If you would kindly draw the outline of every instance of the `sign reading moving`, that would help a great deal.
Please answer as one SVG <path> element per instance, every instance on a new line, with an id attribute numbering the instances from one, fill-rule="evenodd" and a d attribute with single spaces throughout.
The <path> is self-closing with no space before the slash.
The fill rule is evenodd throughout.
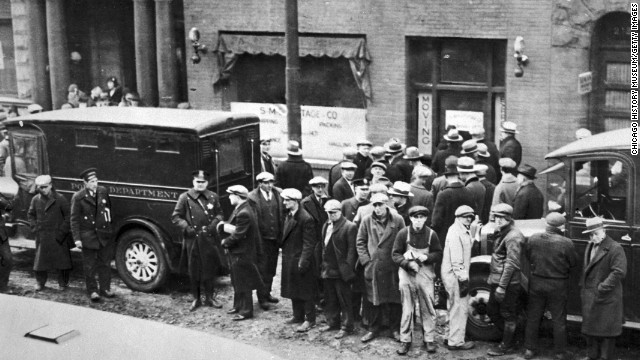
<path id="1" fill-rule="evenodd" d="M 366 138 L 366 109 L 310 106 L 301 106 L 302 149 L 304 157 L 309 159 L 332 160 L 338 160 L 342 158 L 342 152 L 345 147 L 351 147 L 355 149 L 357 141 Z M 231 102 L 231 112 L 254 113 L 260 118 L 260 138 L 271 138 L 271 155 L 277 157 L 286 157 L 286 147 L 288 139 L 287 120 L 287 110 L 285 104 L 276 104 Z"/>

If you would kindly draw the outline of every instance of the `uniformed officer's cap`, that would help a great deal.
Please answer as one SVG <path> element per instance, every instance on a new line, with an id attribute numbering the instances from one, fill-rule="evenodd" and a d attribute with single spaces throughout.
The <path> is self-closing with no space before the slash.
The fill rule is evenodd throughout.
<path id="1" fill-rule="evenodd" d="M 369 187 L 369 180 L 365 178 L 360 178 L 362 179 L 356 179 L 352 181 L 353 186 L 357 188 L 361 188 L 368 189 Z"/>
<path id="2" fill-rule="evenodd" d="M 35 185 L 38 186 L 43 186 L 51 184 L 52 179 L 51 178 L 49 175 L 41 175 L 35 178 Z"/>
<path id="3" fill-rule="evenodd" d="M 296 189 L 292 188 L 288 188 L 283 190 L 282 189 L 281 196 L 282 198 L 288 200 L 300 200 L 302 199 L 302 195 L 300 191 Z"/>
<path id="4" fill-rule="evenodd" d="M 357 169 L 357 165 L 352 162 L 348 161 L 343 161 L 340 166 L 342 167 L 340 168 L 344 170 L 347 169 L 353 169 L 353 170 Z"/>
<path id="5" fill-rule="evenodd" d="M 414 206 L 409 209 L 408 212 L 408 213 L 410 217 L 414 217 L 419 215 L 428 216 L 429 212 L 428 208 L 421 206 L 417 205 L 419 206 Z"/>
<path id="6" fill-rule="evenodd" d="M 495 204 L 491 209 L 491 214 L 502 217 L 510 219 L 513 213 L 513 207 L 505 203 Z"/>
<path id="7" fill-rule="evenodd" d="M 204 170 L 196 170 L 192 172 L 192 175 L 195 180 L 202 181 L 209 181 L 210 173 Z"/>
<path id="8" fill-rule="evenodd" d="M 274 181 L 274 175 L 268 172 L 261 172 L 256 176 L 256 180 L 260 182 L 263 182 Z"/>
<path id="9" fill-rule="evenodd" d="M 471 215 L 472 216 L 475 214 L 474 209 L 467 205 L 463 205 L 461 206 L 460 206 L 456 209 L 455 214 L 456 217 L 462 217 Z"/>
<path id="10" fill-rule="evenodd" d="M 376 167 L 382 168 L 382 169 L 386 171 L 387 167 L 384 163 L 377 161 L 376 161 L 371 164 L 371 168 Z"/>
<path id="11" fill-rule="evenodd" d="M 236 195 L 244 199 L 248 198 L 248 192 L 247 188 L 241 185 L 233 185 L 226 189 L 227 193 L 231 194 Z"/>
<path id="12" fill-rule="evenodd" d="M 506 157 L 504 158 L 500 158 L 499 161 L 499 166 L 505 168 L 514 168 L 516 167 L 516 163 L 513 159 Z"/>
<path id="13" fill-rule="evenodd" d="M 86 182 L 88 182 L 92 180 L 93 179 L 97 179 L 97 169 L 95 168 L 89 168 L 85 170 L 80 174 L 80 178 L 81 178 Z"/>
<path id="14" fill-rule="evenodd" d="M 324 185 L 328 184 L 328 181 L 324 178 L 321 176 L 316 176 L 309 181 L 309 183 L 311 186 L 320 185 Z"/>
<path id="15" fill-rule="evenodd" d="M 324 208 L 326 212 L 330 212 L 341 211 L 341 203 L 337 200 L 333 199 L 328 201 L 327 201 L 324 206 Z"/>

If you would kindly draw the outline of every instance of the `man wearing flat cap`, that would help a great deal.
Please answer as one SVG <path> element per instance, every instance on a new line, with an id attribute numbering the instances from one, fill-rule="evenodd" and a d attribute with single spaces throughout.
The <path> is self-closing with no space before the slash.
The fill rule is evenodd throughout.
<path id="1" fill-rule="evenodd" d="M 98 185 L 97 169 L 93 168 L 88 168 L 80 174 L 84 184 L 84 188 L 75 193 L 71 200 L 70 226 L 74 241 L 77 247 L 82 248 L 83 262 L 83 269 L 87 292 L 92 302 L 99 301 L 101 296 L 111 298 L 116 295 L 110 290 L 111 276 L 111 269 L 110 264 L 114 254 L 115 242 L 112 231 L 112 208 L 108 190 L 104 187 Z M 98 278 L 98 283 L 96 283 L 96 274 Z"/>
<path id="2" fill-rule="evenodd" d="M 265 288 L 258 290 L 258 298 L 260 306 L 264 310 L 269 310 L 269 303 L 278 303 L 279 299 L 275 298 L 271 294 L 273 279 L 276 274 L 278 258 L 280 250 L 280 241 L 282 234 L 284 219 L 284 205 L 280 194 L 281 189 L 274 187 L 274 176 L 268 172 L 262 172 L 255 177 L 258 182 L 258 187 L 250 192 L 248 196 L 249 201 L 256 213 L 257 217 L 261 241 L 261 245 L 263 256 L 259 260 L 259 265 Z"/>
<path id="3" fill-rule="evenodd" d="M 399 215 L 403 218 L 407 226 L 411 224 L 411 221 L 409 215 L 409 209 L 412 205 L 412 200 L 411 200 L 414 196 L 411 192 L 411 185 L 407 183 L 400 181 L 396 181 L 393 185 L 388 191 L 388 195 L 394 206 Z"/>
<path id="4" fill-rule="evenodd" d="M 553 326 L 554 340 L 554 351 L 558 360 L 564 359 L 566 347 L 566 309 L 570 276 L 572 271 L 577 266 L 577 255 L 572 241 L 563 236 L 563 228 L 566 221 L 564 216 L 556 212 L 551 212 L 545 217 L 546 225 L 545 232 L 533 234 L 524 245 L 524 254 L 530 266 L 530 270 L 527 312 L 527 321 L 525 337 L 525 359 L 533 359 L 538 351 L 538 334 L 540 322 L 546 309 L 550 312 Z"/>
<path id="5" fill-rule="evenodd" d="M 267 172 L 271 174 L 275 174 L 276 168 L 275 164 L 272 157 L 269 153 L 271 144 L 271 138 L 263 138 L 260 140 L 261 160 L 261 172 Z"/>
<path id="6" fill-rule="evenodd" d="M 340 179 L 336 181 L 333 187 L 332 195 L 335 200 L 342 201 L 350 198 L 355 195 L 355 191 L 352 184 L 357 166 L 353 162 L 347 161 L 341 162 L 341 173 L 342 175 Z"/>
<path id="7" fill-rule="evenodd" d="M 468 313 L 469 272 L 473 242 L 471 231 L 471 225 L 475 217 L 475 212 L 470 206 L 464 205 L 455 209 L 455 223 L 449 227 L 445 243 L 441 268 L 441 278 L 448 295 L 447 300 L 447 308 L 449 316 L 449 326 L 447 336 L 447 346 L 449 350 L 467 350 L 472 348 L 476 345 L 470 341 L 465 341 L 465 335 Z"/>
<path id="8" fill-rule="evenodd" d="M 299 204 L 303 195 L 296 189 L 289 188 L 283 190 L 281 194 L 284 202 L 286 214 L 282 239 L 281 296 L 292 300 L 293 319 L 288 320 L 288 324 L 301 324 L 296 328 L 296 332 L 306 332 L 316 325 L 315 301 L 317 294 L 317 273 L 314 254 L 316 247 L 316 238 L 314 220 Z"/>
<path id="9" fill-rule="evenodd" d="M 522 147 L 519 141 L 515 137 L 516 134 L 520 132 L 517 131 L 517 126 L 514 122 L 506 121 L 501 124 L 500 135 L 500 143 L 499 150 L 501 159 L 502 158 L 506 157 L 514 160 L 516 164 L 516 167 L 519 166 L 522 159 Z"/>
<path id="10" fill-rule="evenodd" d="M 414 328 L 414 319 L 419 316 L 422 324 L 423 340 L 428 353 L 436 352 L 435 337 L 435 322 L 436 314 L 433 301 L 434 295 L 435 264 L 442 260 L 442 248 L 436 233 L 426 225 L 428 214 L 428 208 L 421 206 L 413 206 L 408 211 L 410 225 L 398 231 L 393 244 L 392 256 L 393 260 L 398 267 L 399 285 L 402 301 L 402 316 L 400 326 L 400 334 L 401 348 L 396 352 L 400 355 L 406 355 L 411 345 Z M 416 299 L 418 300 L 420 313 L 414 316 Z M 417 298 L 413 294 L 417 294 Z"/>
<path id="11" fill-rule="evenodd" d="M 320 266 L 322 262 L 321 242 L 322 236 L 322 229 L 328 218 L 327 214 L 324 209 L 324 204 L 328 201 L 325 189 L 328 182 L 324 177 L 317 176 L 309 181 L 312 191 L 312 193 L 301 200 L 300 205 L 314 220 L 316 240 L 316 248 L 314 254 L 316 261 L 316 267 L 318 283 L 318 298 L 316 302 L 320 305 L 323 303 L 323 282 L 319 275 L 320 275 Z"/>
<path id="12" fill-rule="evenodd" d="M 301 192 L 305 196 L 309 195 L 312 192 L 308 183 L 314 176 L 311 165 L 303 159 L 302 149 L 297 141 L 289 141 L 287 147 L 287 152 L 288 156 L 286 160 L 279 165 L 276 171 L 275 177 L 277 186 L 281 188 L 294 188 Z"/>
<path id="13" fill-rule="evenodd" d="M 371 183 L 377 183 L 379 179 L 385 175 L 386 173 L 387 166 L 385 163 L 378 161 L 375 162 L 373 162 L 369 169 L 367 170 L 369 176 L 364 178 L 370 179 Z"/>
<path id="14" fill-rule="evenodd" d="M 509 158 L 501 158 L 499 161 L 501 176 L 500 182 L 496 186 L 492 202 L 492 206 L 503 203 L 513 206 L 514 204 L 515 194 L 518 188 L 516 164 L 514 160 Z"/>
<path id="15" fill-rule="evenodd" d="M 356 144 L 357 148 L 357 153 L 353 161 L 357 166 L 354 178 L 364 178 L 366 170 L 370 167 L 373 161 L 370 156 L 370 152 L 373 145 L 370 141 L 366 140 L 361 140 Z"/>
<path id="16" fill-rule="evenodd" d="M 253 317 L 253 310 L 252 291 L 261 289 L 265 286 L 262 280 L 258 266 L 259 259 L 262 255 L 260 249 L 260 237 L 258 223 L 255 213 L 248 202 L 248 191 L 243 185 L 233 185 L 226 190 L 228 194 L 231 205 L 235 207 L 227 223 L 219 223 L 218 230 L 230 235 L 222 240 L 221 245 L 226 249 L 234 292 L 233 307 L 226 313 L 233 314 L 232 321 L 242 321 Z"/>
<path id="17" fill-rule="evenodd" d="M 442 175 L 446 171 L 445 164 L 445 160 L 450 156 L 454 156 L 459 157 L 461 150 L 461 145 L 464 139 L 459 133 L 457 129 L 453 128 L 448 130 L 447 134 L 445 134 L 443 138 L 447 145 L 445 149 L 439 150 L 435 153 L 432 163 L 432 168 L 438 175 Z"/>
<path id="18" fill-rule="evenodd" d="M 341 210 L 344 217 L 349 221 L 353 221 L 356 215 L 359 208 L 365 206 L 369 204 L 369 181 L 366 179 L 355 179 L 352 183 L 354 187 L 355 191 L 355 195 L 352 197 L 341 202 Z"/>
<path id="19" fill-rule="evenodd" d="M 372 157 L 372 161 L 371 165 L 365 172 L 364 177 L 371 179 L 372 177 L 371 169 L 372 169 L 374 163 L 380 163 L 384 165 L 385 172 L 389 164 L 388 160 L 385 158 L 386 152 L 385 148 L 381 146 L 374 146 L 370 152 L 370 156 Z"/>
<path id="20" fill-rule="evenodd" d="M 75 247 L 70 234 L 70 205 L 66 198 L 53 189 L 50 175 L 41 175 L 34 179 L 38 194 L 33 197 L 27 215 L 32 230 L 36 238 L 36 251 L 34 263 L 34 271 L 36 279 L 36 291 L 40 291 L 45 288 L 48 272 L 53 271 L 58 272 L 58 285 L 61 290 L 66 290 L 69 283 L 69 274 L 72 267 L 70 248 Z"/>
<path id="21" fill-rule="evenodd" d="M 355 278 L 355 266 L 357 255 L 355 242 L 357 233 L 357 226 L 342 215 L 340 203 L 336 200 L 330 200 L 324 205 L 329 221 L 324 224 L 321 235 L 320 246 L 322 255 L 321 260 L 321 277 L 323 281 L 324 297 L 326 302 L 325 313 L 327 324 L 321 331 L 340 330 L 334 337 L 340 339 L 354 331 L 354 317 L 352 303 L 351 283 Z"/>
<path id="22" fill-rule="evenodd" d="M 386 146 L 386 151 L 391 157 L 389 160 L 389 165 L 386 171 L 386 177 L 388 177 L 391 182 L 400 181 L 410 183 L 413 167 L 408 160 L 404 158 L 403 148 L 403 144 L 398 141 L 390 141 Z"/>
<path id="23" fill-rule="evenodd" d="M 584 234 L 588 234 L 590 240 L 585 250 L 583 264 L 583 270 L 580 280 L 583 319 L 581 332 L 587 339 L 587 359 L 614 359 L 615 337 L 621 335 L 624 321 L 623 308 L 623 286 L 622 282 L 626 275 L 627 269 L 627 260 L 624 250 L 619 244 L 606 234 L 603 219 L 599 217 L 587 219 Z"/>
<path id="24" fill-rule="evenodd" d="M 439 238 L 446 239 L 446 235 L 449 228 L 455 221 L 455 210 L 462 205 L 466 205 L 471 207 L 475 207 L 475 203 L 473 195 L 469 189 L 464 186 L 460 179 L 457 166 L 448 166 L 445 172 L 446 185 L 438 194 L 435 200 L 433 215 L 431 219 L 432 229 L 435 230 Z"/>
<path id="25" fill-rule="evenodd" d="M 204 305 L 219 308 L 223 307 L 215 297 L 214 286 L 215 276 L 222 263 L 219 245 L 220 241 L 216 227 L 224 219 L 218 195 L 207 189 L 209 182 L 209 173 L 203 170 L 197 170 L 192 173 L 192 188 L 179 196 L 171 218 L 174 225 L 180 228 L 183 234 L 181 263 L 186 264 L 190 280 L 190 288 L 193 300 L 189 311 L 193 311 L 202 305 L 201 298 L 201 287 L 204 291 Z"/>
<path id="26" fill-rule="evenodd" d="M 543 214 L 544 198 L 542 193 L 537 187 L 534 182 L 536 172 L 535 168 L 527 164 L 524 164 L 518 168 L 517 183 L 518 181 L 519 186 L 515 194 L 513 207 L 514 209 L 513 219 L 541 219 Z"/>
<path id="27" fill-rule="evenodd" d="M 487 307 L 487 312 L 493 323 L 503 330 L 502 342 L 488 351 L 489 356 L 501 356 L 515 352 L 515 336 L 517 321 L 517 315 L 519 311 L 519 303 L 521 275 L 521 252 L 525 239 L 523 235 L 515 226 L 513 220 L 513 208 L 506 204 L 497 204 L 490 209 L 496 226 L 496 231 L 491 258 L 490 271 L 488 282 L 491 288 L 491 292 Z"/>
<path id="28" fill-rule="evenodd" d="M 354 148 L 343 148 L 343 158 L 337 163 L 332 166 L 329 171 L 328 188 L 328 193 L 330 197 L 333 197 L 333 187 L 338 180 L 342 177 L 342 162 L 354 162 L 357 152 Z"/>

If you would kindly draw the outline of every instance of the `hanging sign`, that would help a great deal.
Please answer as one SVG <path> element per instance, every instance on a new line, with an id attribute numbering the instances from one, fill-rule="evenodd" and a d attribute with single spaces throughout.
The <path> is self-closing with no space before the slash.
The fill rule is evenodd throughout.
<path id="1" fill-rule="evenodd" d="M 418 93 L 418 147 L 421 152 L 427 155 L 432 155 L 432 147 L 433 143 L 432 134 L 433 124 L 432 113 L 433 115 L 432 106 L 432 95 L 430 92 Z"/>

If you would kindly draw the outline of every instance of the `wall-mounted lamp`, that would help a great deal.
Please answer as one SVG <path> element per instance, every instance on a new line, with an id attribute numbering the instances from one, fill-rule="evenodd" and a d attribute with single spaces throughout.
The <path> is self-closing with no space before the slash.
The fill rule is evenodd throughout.
<path id="1" fill-rule="evenodd" d="M 522 36 L 517 36 L 514 43 L 514 52 L 515 50 L 514 56 L 517 62 L 517 66 L 514 71 L 515 77 L 522 77 L 524 73 L 523 66 L 527 65 L 529 61 L 528 57 L 524 53 L 525 44 L 524 46 L 524 40 Z"/>
<path id="2" fill-rule="evenodd" d="M 194 54 L 191 58 L 193 64 L 198 64 L 201 60 L 200 53 L 206 53 L 207 49 L 205 45 L 199 43 L 200 37 L 200 32 L 196 27 L 192 27 L 189 32 L 189 39 L 191 40 L 192 46 L 194 50 Z"/>

